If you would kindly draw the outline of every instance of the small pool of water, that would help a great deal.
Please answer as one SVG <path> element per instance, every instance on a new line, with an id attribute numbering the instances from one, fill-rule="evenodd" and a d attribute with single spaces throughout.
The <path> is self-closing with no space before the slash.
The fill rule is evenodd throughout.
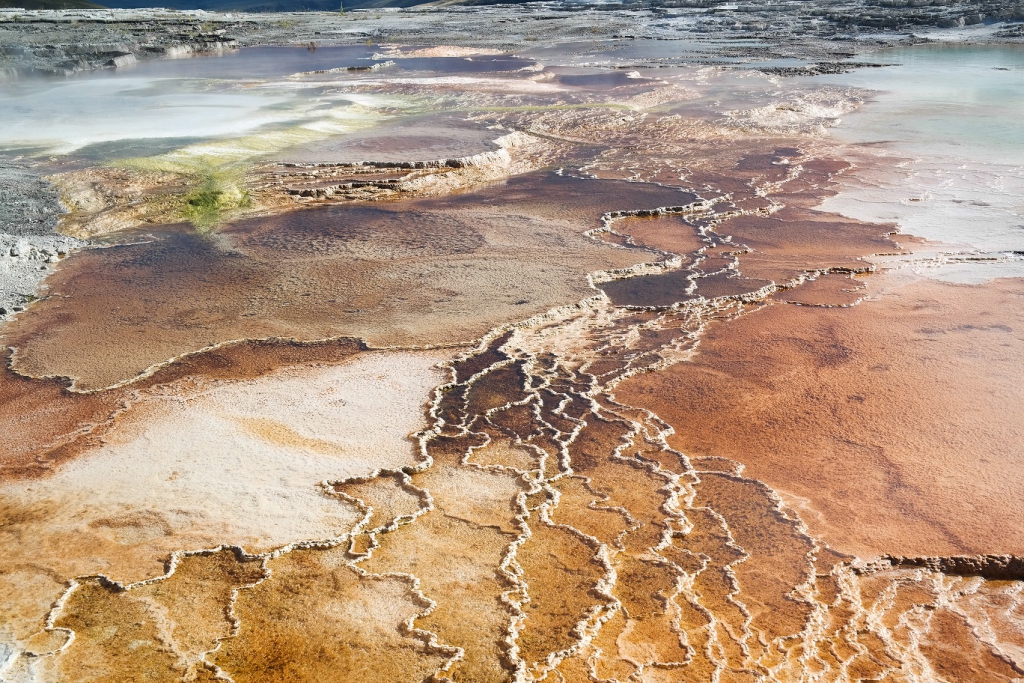
<path id="1" fill-rule="evenodd" d="M 129 67 L 106 72 L 102 75 L 87 75 L 89 79 L 106 76 L 116 78 L 128 76 L 151 78 L 254 79 L 277 78 L 306 71 L 325 70 L 337 68 L 367 66 L 385 60 L 373 60 L 372 56 L 379 50 L 375 45 L 361 45 L 320 47 L 314 50 L 301 47 L 253 47 L 187 57 L 145 61 Z"/>
<path id="2" fill-rule="evenodd" d="M 1024 162 L 1024 46 L 964 46 L 943 44 L 886 50 L 859 61 L 896 65 L 860 69 L 846 74 L 818 77 L 820 81 L 876 91 L 871 105 L 848 117 L 848 124 L 835 131 L 841 138 L 858 142 L 893 140 L 903 149 L 914 149 L 931 154 L 939 151 L 974 159 L 1015 164 Z"/>
<path id="3" fill-rule="evenodd" d="M 870 60 L 895 66 L 859 69 L 851 73 L 817 78 L 817 82 L 871 90 L 870 101 L 832 131 L 836 137 L 856 145 L 857 152 L 880 157 L 877 171 L 853 173 L 841 194 L 824 202 L 823 208 L 864 220 L 897 222 L 901 231 L 946 244 L 986 252 L 1024 251 L 1024 46 L 982 46 L 928 45 L 882 51 L 872 56 Z M 1017 261 L 984 270 L 988 274 L 1024 276 L 1024 262 Z"/>
<path id="4" fill-rule="evenodd" d="M 130 73 L 116 77 L 102 76 L 64 80 L 31 80 L 0 87 L 4 110 L 0 123 L 0 151 L 25 148 L 53 154 L 66 154 L 89 145 L 102 152 L 102 143 L 123 140 L 163 138 L 205 138 L 243 133 L 295 118 L 296 114 L 288 105 L 294 94 L 261 90 L 240 90 L 196 80 L 159 78 Z"/>
<path id="5" fill-rule="evenodd" d="M 367 67 L 387 61 L 373 44 L 309 49 L 302 47 L 257 47 L 185 58 L 152 60 L 122 69 L 94 72 L 67 79 L 32 79 L 0 86 L 3 114 L 0 118 L 0 152 L 66 154 L 84 149 L 92 161 L 122 158 L 138 148 L 141 157 L 151 150 L 166 151 L 158 140 L 200 140 L 235 136 L 305 125 L 311 130 L 347 132 L 366 126 L 367 109 L 381 103 L 392 110 L 403 107 L 401 98 L 369 95 L 347 95 L 332 86 L 365 76 L 365 71 L 344 72 L 348 68 Z M 431 57 L 401 58 L 388 65 L 386 73 L 456 74 L 516 71 L 533 64 L 533 60 L 503 55 L 471 57 Z M 329 84 L 320 79 L 291 78 L 298 74 L 332 70 Z"/>
<path id="6" fill-rule="evenodd" d="M 408 71 L 428 71 L 448 74 L 502 71 L 513 71 L 532 64 L 533 60 L 506 55 L 490 55 L 467 57 L 423 57 L 391 59 L 380 55 L 380 46 L 360 44 L 345 46 L 328 46 L 312 48 L 297 46 L 262 46 L 177 58 L 151 60 L 118 69 L 87 74 L 78 77 L 91 80 L 97 78 L 121 78 L 125 77 L 246 80 L 272 79 L 312 71 L 367 67 L 394 60 L 394 69 Z"/>
<path id="7" fill-rule="evenodd" d="M 534 60 L 504 55 L 485 55 L 468 57 L 419 57 L 394 59 L 394 68 L 398 70 L 422 72 L 431 72 L 449 75 L 456 74 L 499 72 L 517 71 L 534 64 Z"/>

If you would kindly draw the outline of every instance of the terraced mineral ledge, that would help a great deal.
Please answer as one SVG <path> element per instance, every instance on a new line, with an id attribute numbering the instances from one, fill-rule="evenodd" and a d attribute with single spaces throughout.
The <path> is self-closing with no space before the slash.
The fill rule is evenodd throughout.
<path id="1" fill-rule="evenodd" d="M 727 49 L 713 14 L 615 10 L 426 9 L 358 19 L 358 25 L 397 32 L 396 15 L 422 40 L 355 45 L 352 17 L 321 18 L 338 45 L 254 48 L 176 61 L 158 60 L 62 81 L 24 79 L 31 69 L 51 71 L 58 50 L 26 49 L 0 92 L 15 113 L 0 125 L 0 248 L 3 355 L 0 396 L 0 681 L 521 682 L 1016 681 L 1024 677 L 1024 515 L 1019 454 L 1024 451 L 1024 293 L 1012 217 L 1014 177 L 1003 159 L 964 151 L 981 181 L 957 178 L 990 219 L 982 233 L 963 207 L 956 241 L 900 231 L 908 203 L 893 187 L 942 186 L 941 201 L 968 200 L 928 174 L 952 163 L 937 118 L 902 120 L 901 126 L 931 126 L 936 149 L 888 144 L 866 115 L 893 102 L 869 90 L 872 67 L 821 67 L 826 51 L 884 64 L 887 53 L 854 55 L 877 42 L 918 42 L 841 21 L 846 4 L 802 33 L 780 63 L 768 27 Z M 280 27 L 265 16 L 232 23 L 244 42 L 306 40 L 309 16 Z M 516 48 L 451 36 L 449 20 L 520 25 Z M 124 12 L 162 26 L 145 53 L 174 54 L 181 17 Z M 33 13 L 0 24 L 28 44 L 36 21 L 64 22 L 67 15 Z M 205 25 L 188 34 L 208 51 L 229 49 L 236 38 Z M 931 36 L 962 41 L 953 4 L 917 24 L 953 22 Z M 1024 56 L 1005 46 L 994 64 L 1020 79 Z M 1013 42 L 1014 25 L 979 26 L 987 41 Z M 1014 80 L 987 112 L 1013 111 Z M 965 68 L 990 68 L 991 53 L 976 47 Z M 594 41 L 627 25 L 652 35 Z M 70 24 L 60 30 L 102 35 L 110 26 Z M 951 118 L 978 114 L 968 97 Z M 119 52 L 142 54 L 138 35 Z M 121 122 L 101 107 L 117 100 Z M 674 30 L 676 42 L 646 40 Z"/>

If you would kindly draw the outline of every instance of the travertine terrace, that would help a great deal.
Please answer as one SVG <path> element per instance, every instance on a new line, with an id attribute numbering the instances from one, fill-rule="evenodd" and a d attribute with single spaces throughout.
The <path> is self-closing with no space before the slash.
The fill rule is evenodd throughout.
<path id="1" fill-rule="evenodd" d="M 19 202 L 3 209 L 0 273 L 18 307 L 0 313 L 0 682 L 82 681 L 700 683 L 819 681 L 1016 681 L 1024 677 L 1022 454 L 1024 290 L 1019 277 L 957 279 L 968 268 L 1016 267 L 1024 251 L 972 252 L 821 208 L 844 191 L 847 174 L 883 185 L 886 158 L 831 133 L 873 93 L 815 78 L 858 66 L 852 41 L 844 57 L 808 28 L 800 64 L 780 63 L 770 40 L 716 48 L 717 33 L 673 53 L 655 40 L 576 35 L 601 12 L 590 7 L 562 37 L 540 17 L 504 9 L 458 10 L 475 21 L 528 22 L 518 46 L 454 39 L 364 43 L 339 34 L 313 45 L 231 49 L 239 40 L 206 26 L 193 38 L 219 54 L 58 81 L 16 81 L 9 92 L 26 112 L 53 86 L 82 106 L 79 123 L 36 136 L 29 122 L 2 128 L 2 173 Z M 90 88 L 124 100 L 126 135 L 89 113 Z M 193 98 L 208 116 L 181 130 L 174 97 Z M 654 26 L 657 14 L 607 10 L 608 24 Z M 238 38 L 256 43 L 272 24 L 254 18 Z M 1013 25 L 987 29 L 986 40 L 1013 40 Z M 37 49 L 20 66 L 49 63 Z M 916 42 L 879 33 L 871 40 Z"/>

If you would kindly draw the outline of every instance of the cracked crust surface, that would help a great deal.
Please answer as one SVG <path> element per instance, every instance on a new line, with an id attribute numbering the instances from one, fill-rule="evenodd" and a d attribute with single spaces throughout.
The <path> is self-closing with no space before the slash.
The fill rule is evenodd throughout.
<path id="1" fill-rule="evenodd" d="M 884 279 L 865 257 L 879 252 L 906 255 L 883 227 L 816 210 L 848 166 L 819 134 L 827 114 L 851 103 L 832 90 L 804 97 L 778 115 L 757 106 L 709 123 L 687 88 L 624 77 L 592 82 L 643 81 L 606 108 L 499 107 L 501 80 L 395 84 L 415 92 L 482 89 L 490 123 L 550 142 L 456 165 L 263 166 L 252 178 L 280 172 L 304 190 L 276 193 L 261 215 L 238 217 L 203 235 L 175 225 L 152 241 L 75 254 L 54 276 L 50 294 L 4 330 L 17 349 L 0 384 L 13 439 L 0 444 L 6 476 L 0 522 L 0 586 L 9 595 L 0 636 L 19 652 L 0 665 L 11 680 L 309 681 L 695 681 L 1015 680 L 1024 670 L 1020 559 L 1009 535 L 958 521 L 959 544 L 932 534 L 937 516 L 910 519 L 885 546 L 878 512 L 843 506 L 852 494 L 864 506 L 962 503 L 961 494 L 922 480 L 941 470 L 949 481 L 967 454 L 990 448 L 1009 462 L 1015 373 L 986 385 L 1006 392 L 979 404 L 967 381 L 948 405 L 990 440 L 927 431 L 918 418 L 937 409 L 924 390 L 981 367 L 995 373 L 1018 357 L 1015 283 L 968 288 Z M 931 464 L 904 454 L 899 486 L 876 490 L 894 465 L 820 447 L 841 436 L 896 440 L 942 456 Z M 982 488 L 993 475 L 979 468 L 974 497 L 995 509 L 1013 488 Z M 892 355 L 893 383 L 864 380 L 864 372 Z M 856 387 L 860 401 L 837 402 L 834 386 Z M 1002 421 L 981 422 L 968 408 L 981 405 Z M 566 163 L 556 172 L 536 171 L 556 157 Z M 344 191 L 300 194 L 318 183 Z M 416 185 L 395 190 L 388 173 Z M 361 187 L 345 174 L 376 177 Z M 24 419 L 49 410 L 48 422 Z"/>

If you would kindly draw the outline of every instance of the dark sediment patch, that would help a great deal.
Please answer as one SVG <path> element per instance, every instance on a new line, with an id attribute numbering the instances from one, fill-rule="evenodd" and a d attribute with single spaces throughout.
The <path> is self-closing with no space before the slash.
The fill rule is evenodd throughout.
<path id="1" fill-rule="evenodd" d="M 75 442 L 113 416 L 123 405 L 123 396 L 119 393 L 83 396 L 69 393 L 60 380 L 33 380 L 18 375 L 8 370 L 6 353 L 0 374 L 0 431 L 4 435 L 0 442 L 0 480 L 44 475 L 78 452 Z"/>
<path id="2" fill-rule="evenodd" d="M 693 273 L 687 269 L 679 269 L 660 274 L 634 277 L 611 281 L 600 285 L 615 305 L 626 306 L 670 306 L 675 303 L 689 300 L 698 297 L 694 290 L 692 279 Z"/>
<path id="3" fill-rule="evenodd" d="M 509 359 L 507 355 L 500 350 L 503 345 L 508 342 L 511 336 L 511 332 L 506 332 L 490 343 L 484 351 L 476 353 L 454 366 L 456 381 L 463 382 L 472 376 L 487 369 L 494 364 Z"/>
<path id="4" fill-rule="evenodd" d="M 634 86 L 652 83 L 651 79 L 642 78 L 625 71 L 611 71 L 606 73 L 578 74 L 565 74 L 557 76 L 557 81 L 563 85 L 593 89 L 601 89 L 632 85 Z"/>
<path id="5" fill-rule="evenodd" d="M 615 281 L 601 285 L 615 305 L 643 307 L 649 306 L 658 307 L 668 306 L 700 297 L 711 299 L 722 297 L 736 297 L 755 294 L 771 283 L 767 281 L 741 277 L 728 274 L 718 274 L 695 277 L 693 271 L 685 269 L 669 271 L 661 274 L 639 276 Z"/>
<path id="6" fill-rule="evenodd" d="M 223 380 L 238 380 L 253 379 L 268 374 L 281 367 L 315 364 L 331 364 L 343 362 L 355 354 L 365 350 L 365 346 L 356 339 L 342 339 L 308 342 L 278 339 L 258 340 L 244 340 L 179 358 L 135 385 L 138 389 L 192 377 Z"/>
<path id="7" fill-rule="evenodd" d="M 696 279 L 697 294 L 708 299 L 723 297 L 737 297 L 753 295 L 771 284 L 770 281 L 744 277 L 726 273 L 718 273 Z"/>

